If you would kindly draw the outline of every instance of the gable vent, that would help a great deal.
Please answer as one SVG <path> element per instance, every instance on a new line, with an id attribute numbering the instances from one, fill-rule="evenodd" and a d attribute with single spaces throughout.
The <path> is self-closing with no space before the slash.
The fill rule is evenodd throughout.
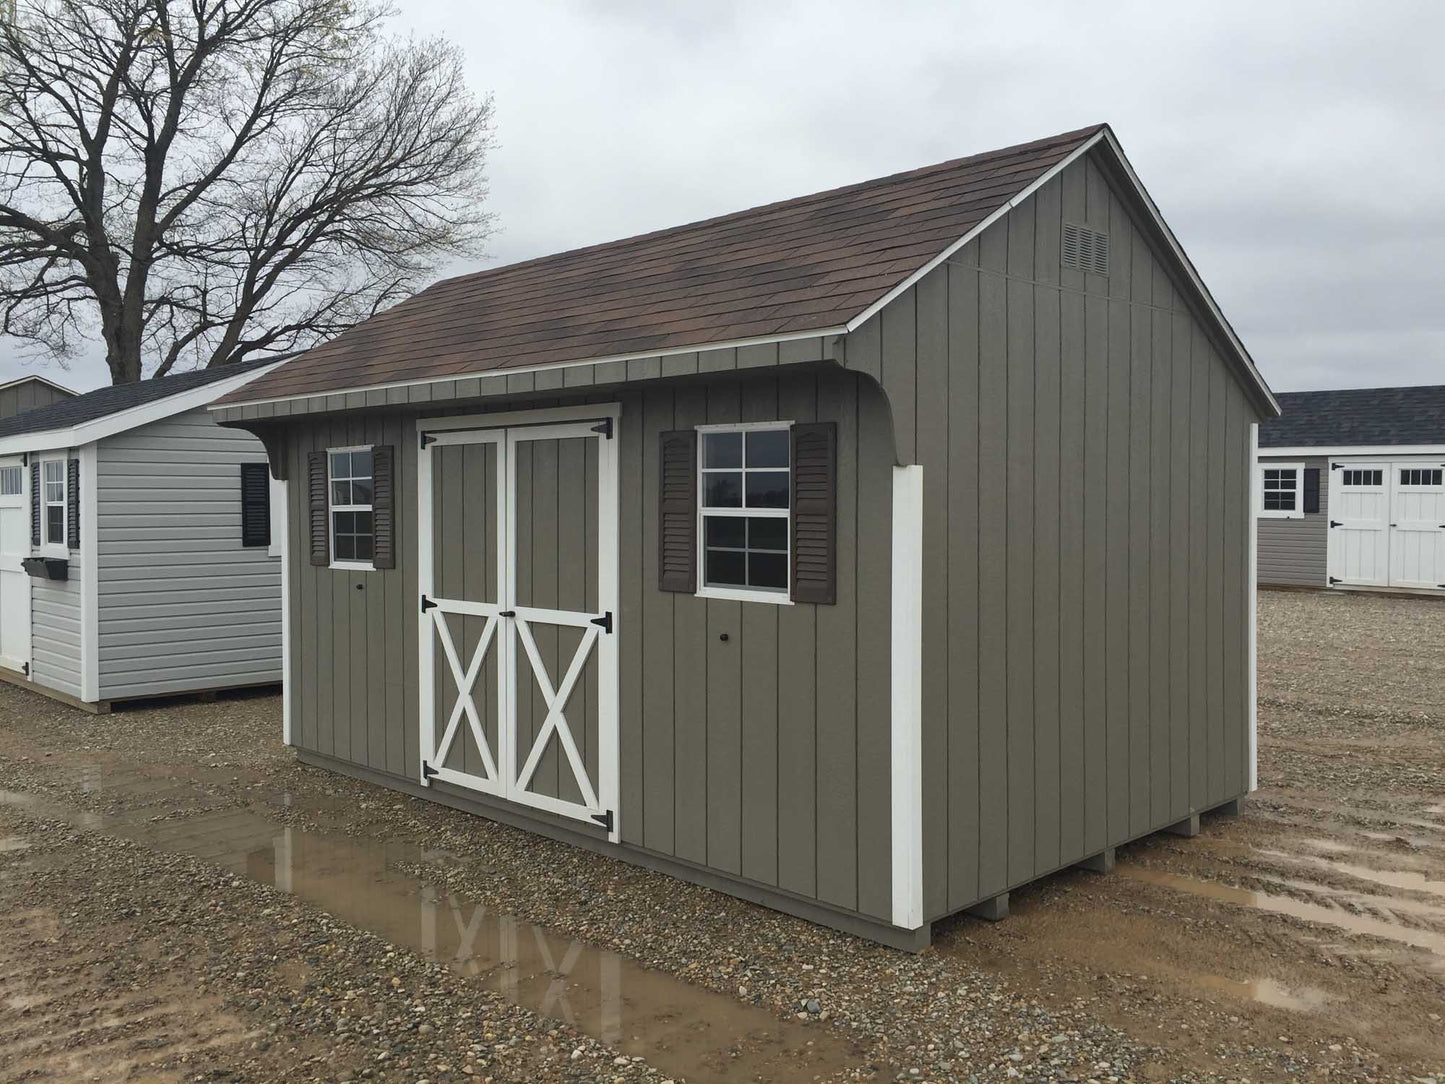
<path id="1" fill-rule="evenodd" d="M 1074 223 L 1064 223 L 1061 264 L 1065 267 L 1105 276 L 1109 274 L 1109 242 L 1107 234 Z"/>

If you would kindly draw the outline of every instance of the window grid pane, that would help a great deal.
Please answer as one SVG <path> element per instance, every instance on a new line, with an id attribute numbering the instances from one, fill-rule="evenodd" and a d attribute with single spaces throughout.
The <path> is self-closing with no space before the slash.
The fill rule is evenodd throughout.
<path id="1" fill-rule="evenodd" d="M 370 450 L 329 452 L 332 516 L 333 560 L 368 564 L 373 560 L 374 544 L 372 505 L 373 496 L 372 457 Z"/>
<path id="2" fill-rule="evenodd" d="M 788 590 L 788 573 L 791 433 L 786 426 L 755 429 L 705 430 L 702 434 L 699 476 L 702 529 L 702 584 L 707 587 L 729 588 L 781 594 Z"/>
<path id="3" fill-rule="evenodd" d="M 23 486 L 23 480 L 22 469 L 18 466 L 0 467 L 0 495 L 7 496 L 12 496 L 21 494 Z"/>
<path id="4" fill-rule="evenodd" d="M 1442 486 L 1442 477 L 1445 477 L 1445 472 L 1440 469 L 1420 468 L 1400 469 L 1400 484 L 1404 486 Z"/>
<path id="5" fill-rule="evenodd" d="M 1343 469 L 1342 484 L 1346 486 L 1381 486 L 1383 482 L 1383 469 Z"/>

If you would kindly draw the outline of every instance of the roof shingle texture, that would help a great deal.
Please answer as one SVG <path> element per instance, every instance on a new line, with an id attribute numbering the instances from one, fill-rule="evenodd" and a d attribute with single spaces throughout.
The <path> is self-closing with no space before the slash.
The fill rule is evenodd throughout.
<path id="1" fill-rule="evenodd" d="M 70 428 L 127 409 L 153 402 L 255 369 L 275 364 L 274 357 L 177 374 L 133 383 L 108 386 L 28 411 L 0 421 L 0 437 Z"/>
<path id="2" fill-rule="evenodd" d="M 1260 447 L 1334 447 L 1445 444 L 1445 385 L 1276 393 L 1283 415 L 1260 425 L 1259 441 Z"/>
<path id="3" fill-rule="evenodd" d="M 1095 127 L 674 228 L 444 280 L 287 363 L 222 400 L 233 403 L 474 374 L 486 371 L 647 353 L 834 328 L 854 318 L 1103 129 Z"/>

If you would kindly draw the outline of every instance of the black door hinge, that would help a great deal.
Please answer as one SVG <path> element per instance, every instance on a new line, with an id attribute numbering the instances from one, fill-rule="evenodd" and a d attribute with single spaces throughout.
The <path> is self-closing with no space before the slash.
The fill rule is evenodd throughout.
<path id="1" fill-rule="evenodd" d="M 1331 470 L 1337 469 L 1341 469 L 1342 464 L 1333 462 L 1329 465 Z"/>
<path id="2" fill-rule="evenodd" d="M 422 774 L 424 779 L 429 779 L 438 775 L 438 770 L 425 761 L 422 761 Z"/>
<path id="3" fill-rule="evenodd" d="M 592 427 L 591 431 L 602 434 L 604 438 L 609 440 L 613 438 L 613 424 L 612 419 L 608 418 L 598 424 Z"/>
<path id="4" fill-rule="evenodd" d="M 421 611 L 424 613 L 430 609 L 436 607 L 437 603 L 433 600 L 429 599 L 425 594 L 421 594 Z"/>
<path id="5" fill-rule="evenodd" d="M 423 431 L 420 435 L 420 447 L 423 449 L 427 448 L 429 444 L 434 442 L 436 439 L 435 435 L 424 432 Z"/>
<path id="6" fill-rule="evenodd" d="M 613 832 L 614 824 L 614 815 L 613 811 L 609 809 L 602 814 L 595 814 L 591 815 L 591 819 L 603 826 L 609 834 Z"/>
<path id="7" fill-rule="evenodd" d="M 612 611 L 607 611 L 601 616 L 593 619 L 589 622 L 600 627 L 608 634 L 612 634 Z"/>
<path id="8" fill-rule="evenodd" d="M 1337 521 L 1331 520 L 1329 523 L 1329 527 L 1332 528 L 1338 527 L 1343 525 L 1342 521 Z"/>
<path id="9" fill-rule="evenodd" d="M 29 678 L 31 671 L 30 664 L 26 662 L 22 664 L 22 671 L 25 676 Z"/>
<path id="10" fill-rule="evenodd" d="M 1330 585 L 1334 585 L 1343 582 L 1338 578 L 1330 576 L 1328 581 Z"/>

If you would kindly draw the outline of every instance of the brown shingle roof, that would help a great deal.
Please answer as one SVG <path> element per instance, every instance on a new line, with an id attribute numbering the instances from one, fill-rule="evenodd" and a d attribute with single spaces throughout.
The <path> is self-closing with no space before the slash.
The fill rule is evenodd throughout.
<path id="1" fill-rule="evenodd" d="M 1100 131 L 1094 127 L 669 229 L 444 280 L 281 366 L 221 402 L 242 402 L 476 374 L 486 371 L 657 352 L 840 327 L 886 294 Z"/>

